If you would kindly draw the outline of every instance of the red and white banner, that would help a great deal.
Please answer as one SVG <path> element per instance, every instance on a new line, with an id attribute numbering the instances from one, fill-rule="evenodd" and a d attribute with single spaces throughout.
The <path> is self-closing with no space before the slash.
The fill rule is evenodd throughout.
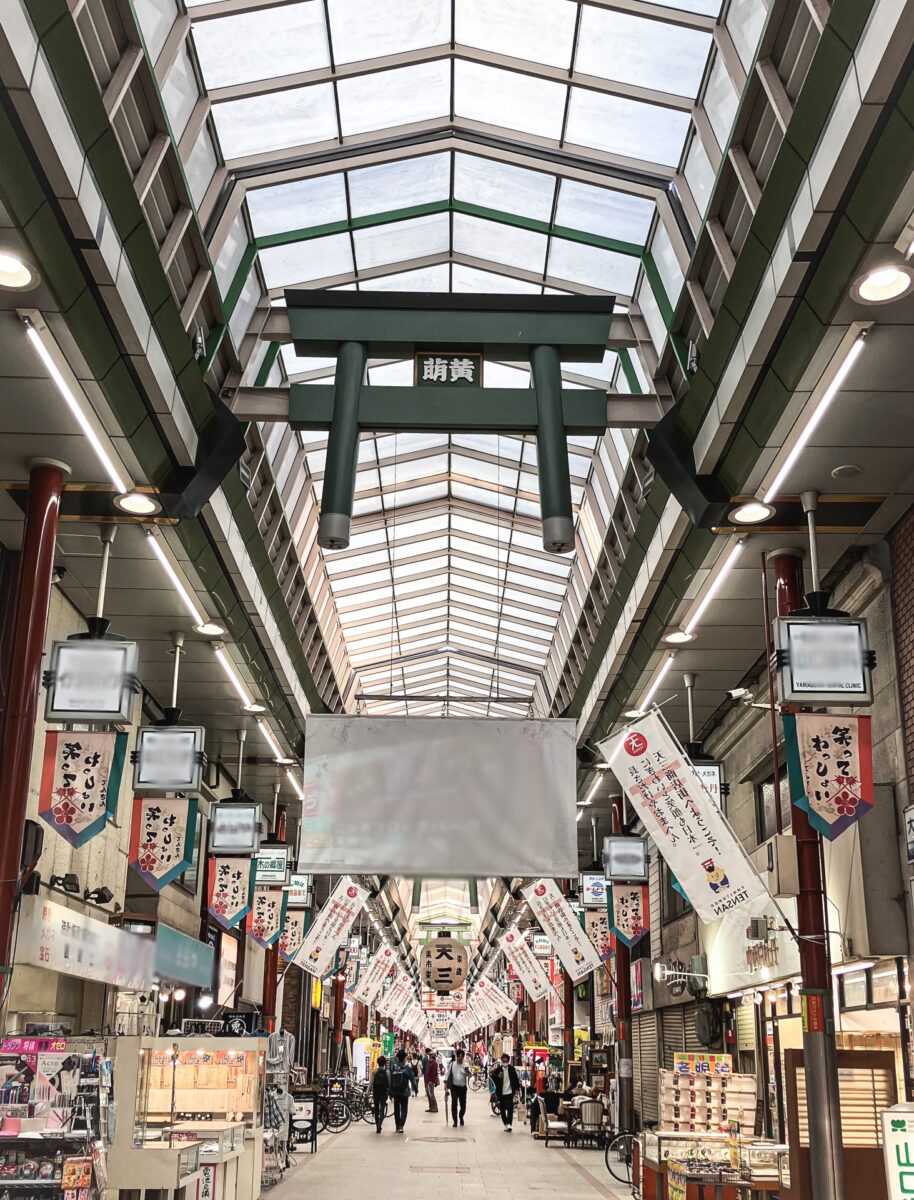
<path id="1" fill-rule="evenodd" d="M 543 932 L 549 939 L 572 982 L 578 982 L 601 965 L 600 956 L 582 928 L 575 913 L 552 879 L 539 879 L 524 889 L 524 895 Z"/>
<path id="2" fill-rule="evenodd" d="M 310 911 L 303 909 L 291 909 L 287 908 L 285 921 L 279 941 L 279 953 L 285 962 L 293 962 L 306 937 L 310 915 Z"/>
<path id="3" fill-rule="evenodd" d="M 512 1019 L 517 1009 L 517 1004 L 498 986 L 482 976 L 476 983 L 473 994 L 474 1003 L 478 1005 L 480 1001 L 495 1013 L 495 1018 Z"/>
<path id="4" fill-rule="evenodd" d="M 380 1012 L 390 1019 L 396 1014 L 402 1014 L 413 993 L 413 980 L 399 967 L 392 987 L 381 1000 L 377 1002 L 376 1006 Z"/>
<path id="5" fill-rule="evenodd" d="M 196 832 L 197 800 L 180 798 L 135 797 L 129 849 L 128 864 L 156 893 L 176 879 L 191 865 Z"/>
<path id="6" fill-rule="evenodd" d="M 517 974 L 531 1000 L 538 1001 L 549 994 L 550 986 L 548 978 L 525 936 L 515 926 L 511 927 L 502 939 L 501 946 L 507 961 Z"/>
<path id="7" fill-rule="evenodd" d="M 803 713 L 783 715 L 792 803 L 807 812 L 812 826 L 831 841 L 854 824 L 871 809 L 875 801 L 871 738 L 871 717 Z"/>
<path id="8" fill-rule="evenodd" d="M 296 957 L 296 964 L 314 977 L 323 977 L 331 968 L 336 952 L 347 938 L 352 925 L 360 912 L 368 895 L 367 890 L 358 885 L 348 876 L 343 876 L 315 919 Z"/>
<path id="9" fill-rule="evenodd" d="M 282 887 L 255 889 L 251 911 L 248 916 L 246 928 L 249 935 L 264 948 L 269 948 L 280 939 L 284 927 L 287 910 L 287 893 Z"/>
<path id="10" fill-rule="evenodd" d="M 595 947 L 602 961 L 606 963 L 614 951 L 614 946 L 610 928 L 609 915 L 607 909 L 590 909 L 585 911 L 585 930 L 590 940 Z"/>
<path id="11" fill-rule="evenodd" d="M 214 857 L 207 860 L 208 870 L 208 911 L 217 923 L 227 930 L 238 925 L 250 912 L 254 887 L 254 876 L 251 859 L 231 857 Z"/>
<path id="12" fill-rule="evenodd" d="M 115 816 L 128 735 L 124 733 L 100 733 L 51 731 L 46 734 L 38 803 L 39 816 L 76 849 L 104 830 L 109 815 Z"/>
<path id="13" fill-rule="evenodd" d="M 419 1005 L 415 995 L 413 980 L 404 973 L 405 986 L 400 992 L 396 1002 L 392 1004 L 389 1013 L 390 1020 L 396 1025 L 401 1025 L 406 1015 L 414 1004 Z"/>
<path id="14" fill-rule="evenodd" d="M 641 885 L 613 884 L 611 888 L 611 900 L 613 917 L 612 932 L 625 946 L 631 948 L 649 932 L 648 899 L 648 887 Z"/>
<path id="15" fill-rule="evenodd" d="M 390 973 L 397 965 L 397 956 L 394 950 L 388 945 L 382 945 L 365 969 L 351 993 L 354 999 L 368 1006 L 373 1004 L 385 981 Z"/>

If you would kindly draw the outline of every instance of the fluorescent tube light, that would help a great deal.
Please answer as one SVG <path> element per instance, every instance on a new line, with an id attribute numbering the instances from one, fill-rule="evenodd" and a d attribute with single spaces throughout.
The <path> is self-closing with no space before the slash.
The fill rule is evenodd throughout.
<path id="1" fill-rule="evenodd" d="M 655 695 L 671 666 L 674 658 L 674 654 L 670 653 L 663 664 L 646 694 L 639 705 L 640 711 L 646 711 L 649 707 Z"/>
<path id="2" fill-rule="evenodd" d="M 225 651 L 224 647 L 220 644 L 213 644 L 214 653 L 228 679 L 232 685 L 242 704 L 246 708 L 250 707 L 253 702 L 251 697 L 235 670 Z"/>
<path id="3" fill-rule="evenodd" d="M 716 575 L 707 589 L 698 606 L 684 627 L 685 633 L 693 633 L 708 607 L 720 589 L 725 579 L 735 564 L 742 551 L 744 544 L 744 539 L 739 539 L 735 544 Z"/>
<path id="4" fill-rule="evenodd" d="M 147 527 L 145 531 L 148 542 L 174 589 L 177 593 L 196 626 L 204 626 L 205 618 L 195 604 L 188 591 L 180 579 L 165 553 L 152 529 Z"/>

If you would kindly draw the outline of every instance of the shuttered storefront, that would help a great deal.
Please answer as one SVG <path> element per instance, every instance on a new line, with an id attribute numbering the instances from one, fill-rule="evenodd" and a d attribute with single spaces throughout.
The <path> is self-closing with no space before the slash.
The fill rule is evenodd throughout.
<path id="1" fill-rule="evenodd" d="M 642 1125 L 646 1122 L 657 1122 L 659 1114 L 659 1057 L 658 1012 L 635 1014 L 632 1020 L 633 1080 L 634 1107 Z"/>
<path id="2" fill-rule="evenodd" d="M 752 1073 L 755 1072 L 757 1061 L 756 1032 L 755 1024 L 756 1016 L 756 1006 L 752 1003 L 738 1005 L 735 1010 L 735 1027 L 738 1057 L 734 1068 L 741 1071 L 749 1069 L 750 1061 L 752 1065 Z"/>
<path id="3" fill-rule="evenodd" d="M 681 1051 L 695 1053 L 707 1052 L 707 1048 L 699 1042 L 696 1030 L 697 1004 L 691 1003 L 686 1005 L 672 1006 L 661 1010 L 662 1051 L 662 1066 L 672 1070 L 674 1053 Z"/>

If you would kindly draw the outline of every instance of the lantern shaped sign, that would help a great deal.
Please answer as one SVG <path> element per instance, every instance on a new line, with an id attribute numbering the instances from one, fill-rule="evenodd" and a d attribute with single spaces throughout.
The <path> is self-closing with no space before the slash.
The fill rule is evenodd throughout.
<path id="1" fill-rule="evenodd" d="M 428 990 L 436 992 L 449 992 L 459 989 L 466 982 L 468 966 L 468 954 L 466 948 L 447 934 L 443 934 L 430 941 L 423 947 L 420 957 L 420 974 L 423 987 Z"/>

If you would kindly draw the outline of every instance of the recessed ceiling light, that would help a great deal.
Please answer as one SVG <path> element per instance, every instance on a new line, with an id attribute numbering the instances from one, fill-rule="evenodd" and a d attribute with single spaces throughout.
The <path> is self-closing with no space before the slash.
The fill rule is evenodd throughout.
<path id="1" fill-rule="evenodd" d="M 213 637 L 217 637 L 222 636 L 225 632 L 225 628 L 215 622 L 207 621 L 194 627 L 195 632 L 204 636 Z"/>
<path id="2" fill-rule="evenodd" d="M 644 711 L 637 709 L 630 709 L 623 713 L 623 718 L 632 720 L 637 719 L 645 715 Z"/>
<path id="3" fill-rule="evenodd" d="M 891 263 L 872 269 L 856 280 L 851 289 L 852 297 L 866 304 L 883 304 L 896 300 L 908 292 L 914 285 L 914 270 L 905 265 Z"/>
<path id="4" fill-rule="evenodd" d="M 730 511 L 729 519 L 737 523 L 747 525 L 760 523 L 768 520 L 775 514 L 776 510 L 774 506 L 760 501 L 749 501 Z"/>
<path id="5" fill-rule="evenodd" d="M 34 271 L 18 256 L 7 251 L 0 250 L 0 287 L 12 290 L 25 290 L 37 284 L 37 277 Z"/>
<path id="6" fill-rule="evenodd" d="M 267 712 L 266 706 L 264 704 L 254 701 L 243 706 L 245 712 L 256 714 Z"/>
<path id="7" fill-rule="evenodd" d="M 148 493 L 137 491 L 132 491 L 114 497 L 114 505 L 121 511 L 134 516 L 149 516 L 161 512 L 162 506 L 154 496 Z"/>
<path id="8" fill-rule="evenodd" d="M 862 468 L 856 464 L 844 464 L 838 466 L 831 471 L 831 476 L 835 479 L 845 479 L 857 477 L 862 473 Z"/>
<path id="9" fill-rule="evenodd" d="M 695 639 L 696 635 L 677 628 L 670 631 L 664 635 L 662 640 L 667 644 L 676 645 L 685 644 Z"/>

